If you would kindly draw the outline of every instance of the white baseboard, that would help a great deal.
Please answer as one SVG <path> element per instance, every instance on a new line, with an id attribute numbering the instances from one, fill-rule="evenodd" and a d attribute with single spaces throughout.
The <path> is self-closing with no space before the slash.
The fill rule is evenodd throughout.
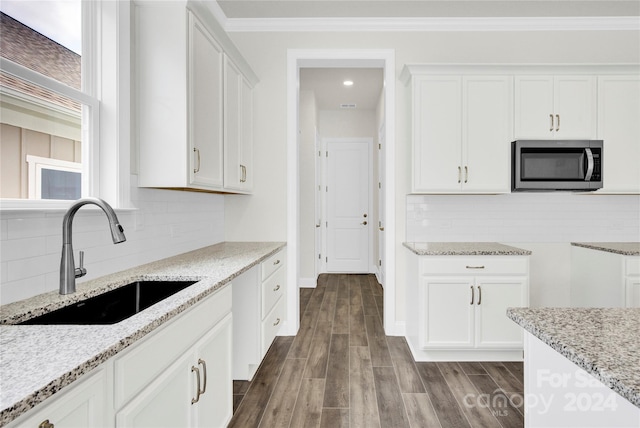
<path id="1" fill-rule="evenodd" d="M 317 278 L 299 278 L 298 282 L 299 288 L 316 288 L 317 282 Z"/>

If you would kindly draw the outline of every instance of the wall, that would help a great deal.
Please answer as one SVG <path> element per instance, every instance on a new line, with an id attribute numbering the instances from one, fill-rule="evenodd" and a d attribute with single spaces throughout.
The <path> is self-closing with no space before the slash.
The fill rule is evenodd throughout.
<path id="1" fill-rule="evenodd" d="M 294 35 L 284 32 L 259 32 L 229 33 L 230 37 L 261 80 L 254 92 L 256 150 L 255 155 L 256 182 L 260 183 L 251 199 L 226 201 L 226 238 L 244 240 L 286 239 L 286 162 L 287 128 L 286 105 L 287 83 L 287 49 L 394 49 L 396 54 L 396 78 L 406 63 L 640 63 L 640 38 L 637 32 L 622 31 L 512 32 L 354 32 L 345 33 L 333 32 L 311 33 L 299 32 Z M 400 82 L 396 81 L 396 122 L 395 142 L 388 142 L 396 145 L 396 226 L 397 232 L 395 246 L 398 257 L 396 261 L 396 322 L 404 321 L 404 259 L 402 243 L 405 239 L 406 195 L 410 191 L 408 178 L 410 149 L 407 92 Z"/>
<path id="2" fill-rule="evenodd" d="M 78 279 L 78 283 L 163 258 L 223 241 L 224 227 L 224 196 L 211 194 L 150 189 L 137 189 L 134 176 L 132 182 L 132 206 L 138 210 L 118 210 L 117 215 L 125 231 L 127 241 L 116 245 L 112 243 L 107 220 L 101 210 L 94 210 L 84 207 L 79 210 L 73 223 L 73 242 L 77 263 L 79 250 L 85 250 L 85 266 L 88 273 L 84 278 Z M 59 271 L 62 242 L 62 225 L 63 211 L 47 212 L 35 211 L 2 211 L 0 219 L 0 305 L 59 289 Z"/>

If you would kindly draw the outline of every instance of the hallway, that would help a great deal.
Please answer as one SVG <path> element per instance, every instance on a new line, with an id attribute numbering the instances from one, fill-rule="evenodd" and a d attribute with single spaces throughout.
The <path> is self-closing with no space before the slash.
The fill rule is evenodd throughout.
<path id="1" fill-rule="evenodd" d="M 229 427 L 379 427 L 384 428 L 409 427 L 474 428 L 478 427 L 523 428 L 523 383 L 522 363 L 481 363 L 475 362 L 415 363 L 404 338 L 385 336 L 382 321 L 383 290 L 374 275 L 320 275 L 316 289 L 301 289 L 300 301 L 302 318 L 296 337 L 277 337 L 251 383 L 234 381 L 234 407 L 238 406 Z"/>

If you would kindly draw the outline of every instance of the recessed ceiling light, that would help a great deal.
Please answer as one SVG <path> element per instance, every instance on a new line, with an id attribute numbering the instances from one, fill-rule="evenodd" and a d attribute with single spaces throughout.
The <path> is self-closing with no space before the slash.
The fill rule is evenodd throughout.
<path id="1" fill-rule="evenodd" d="M 345 80 L 343 83 L 344 86 L 351 86 L 355 83 L 353 81 L 349 80 Z"/>

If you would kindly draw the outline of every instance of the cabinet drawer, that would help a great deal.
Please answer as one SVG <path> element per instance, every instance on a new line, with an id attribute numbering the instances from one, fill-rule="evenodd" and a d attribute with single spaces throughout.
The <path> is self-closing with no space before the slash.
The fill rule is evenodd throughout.
<path id="1" fill-rule="evenodd" d="M 263 282 L 261 286 L 262 306 L 261 319 L 264 319 L 277 301 L 284 293 L 286 277 L 286 270 L 281 268 Z"/>
<path id="2" fill-rule="evenodd" d="M 420 257 L 420 274 L 425 275 L 438 274 L 436 275 L 465 274 L 479 275 L 488 274 L 516 274 L 520 275 L 528 273 L 528 257 L 512 256 L 432 256 Z"/>
<path id="3" fill-rule="evenodd" d="M 221 319 L 231 311 L 232 293 L 231 284 L 186 311 L 175 319 L 157 330 L 122 354 L 114 359 L 115 387 L 115 407 L 119 408 L 159 375 L 177 358 L 181 355 Z"/>
<path id="4" fill-rule="evenodd" d="M 262 322 L 261 327 L 261 355 L 265 355 L 270 346 L 277 334 L 284 320 L 284 299 L 279 299 L 272 310 Z"/>
<path id="5" fill-rule="evenodd" d="M 274 272 L 278 269 L 282 267 L 286 260 L 286 250 L 281 250 L 267 259 L 261 263 L 262 269 L 262 279 L 263 281 L 267 278 Z"/>
<path id="6" fill-rule="evenodd" d="M 640 275 L 640 257 L 629 257 L 626 259 L 625 268 L 625 273 L 627 276 L 631 276 Z"/>

